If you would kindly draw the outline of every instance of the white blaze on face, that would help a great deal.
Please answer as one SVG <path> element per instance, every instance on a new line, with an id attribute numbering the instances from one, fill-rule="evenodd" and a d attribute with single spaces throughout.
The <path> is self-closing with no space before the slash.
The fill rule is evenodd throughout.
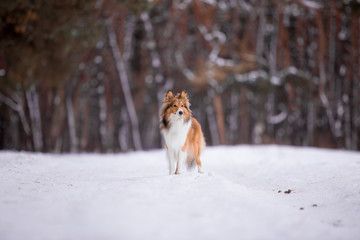
<path id="1" fill-rule="evenodd" d="M 183 110 L 179 107 L 176 113 L 176 115 L 180 116 L 181 117 L 185 116 L 184 115 L 184 114 Z M 181 111 L 181 115 L 180 113 Z"/>
<path id="2" fill-rule="evenodd" d="M 177 113 L 171 113 L 169 119 L 170 121 L 174 121 L 179 120 L 184 116 L 184 111 L 179 107 L 176 112 Z M 179 113 L 182 112 L 182 114 Z"/>

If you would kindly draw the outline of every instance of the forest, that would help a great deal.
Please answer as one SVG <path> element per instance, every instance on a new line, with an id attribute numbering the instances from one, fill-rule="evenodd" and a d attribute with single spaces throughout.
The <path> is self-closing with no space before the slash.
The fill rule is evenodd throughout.
<path id="1" fill-rule="evenodd" d="M 360 150 L 360 85 L 360 0 L 133 0 L 1 0 L 0 5 L 0 149 L 21 150 L 41 152 L 121 152 L 162 148 L 163 142 L 159 127 L 159 113 L 165 93 L 169 90 L 177 92 L 186 90 L 190 98 L 193 115 L 201 124 L 208 145 L 263 144 L 274 144 Z"/>

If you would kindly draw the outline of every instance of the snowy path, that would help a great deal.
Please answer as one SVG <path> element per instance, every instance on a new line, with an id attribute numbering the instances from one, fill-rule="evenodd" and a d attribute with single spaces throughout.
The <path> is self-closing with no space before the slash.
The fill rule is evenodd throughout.
<path id="1" fill-rule="evenodd" d="M 0 240 L 21 239 L 122 239 L 173 239 L 277 239 L 337 239 L 356 240 L 360 239 L 360 153 L 319 149 L 270 146 L 209 147 L 202 158 L 207 173 L 202 175 L 194 172 L 189 172 L 179 176 L 168 176 L 164 151 L 159 151 L 104 155 L 94 154 L 68 155 L 53 155 L 7 152 L 0 152 Z M 290 188 L 290 194 L 283 193 Z"/>

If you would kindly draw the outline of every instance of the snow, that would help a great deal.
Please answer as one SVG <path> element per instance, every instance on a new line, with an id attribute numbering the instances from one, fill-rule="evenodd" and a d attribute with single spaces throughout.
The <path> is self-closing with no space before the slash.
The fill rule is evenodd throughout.
<path id="1" fill-rule="evenodd" d="M 301 0 L 302 4 L 303 4 L 307 7 L 315 9 L 322 9 L 323 7 L 322 5 L 317 2 L 312 1 L 308 0 Z"/>
<path id="2" fill-rule="evenodd" d="M 83 154 L 59 155 L 6 151 L 0 152 L 0 240 L 21 239 L 212 239 L 341 239 L 351 240 L 360 239 L 360 152 L 277 146 L 243 146 L 230 147 L 208 147 L 202 157 L 205 174 L 198 174 L 195 170 L 179 175 L 167 175 L 168 169 L 164 150 L 123 154 Z M 290 194 L 283 193 L 290 188 Z"/>

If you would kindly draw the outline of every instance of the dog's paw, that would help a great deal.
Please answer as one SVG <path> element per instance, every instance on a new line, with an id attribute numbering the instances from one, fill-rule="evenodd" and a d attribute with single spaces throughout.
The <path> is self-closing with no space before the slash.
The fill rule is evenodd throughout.
<path id="1" fill-rule="evenodd" d="M 201 168 L 203 167 L 198 167 L 198 173 L 203 174 L 205 173 L 203 169 Z"/>

